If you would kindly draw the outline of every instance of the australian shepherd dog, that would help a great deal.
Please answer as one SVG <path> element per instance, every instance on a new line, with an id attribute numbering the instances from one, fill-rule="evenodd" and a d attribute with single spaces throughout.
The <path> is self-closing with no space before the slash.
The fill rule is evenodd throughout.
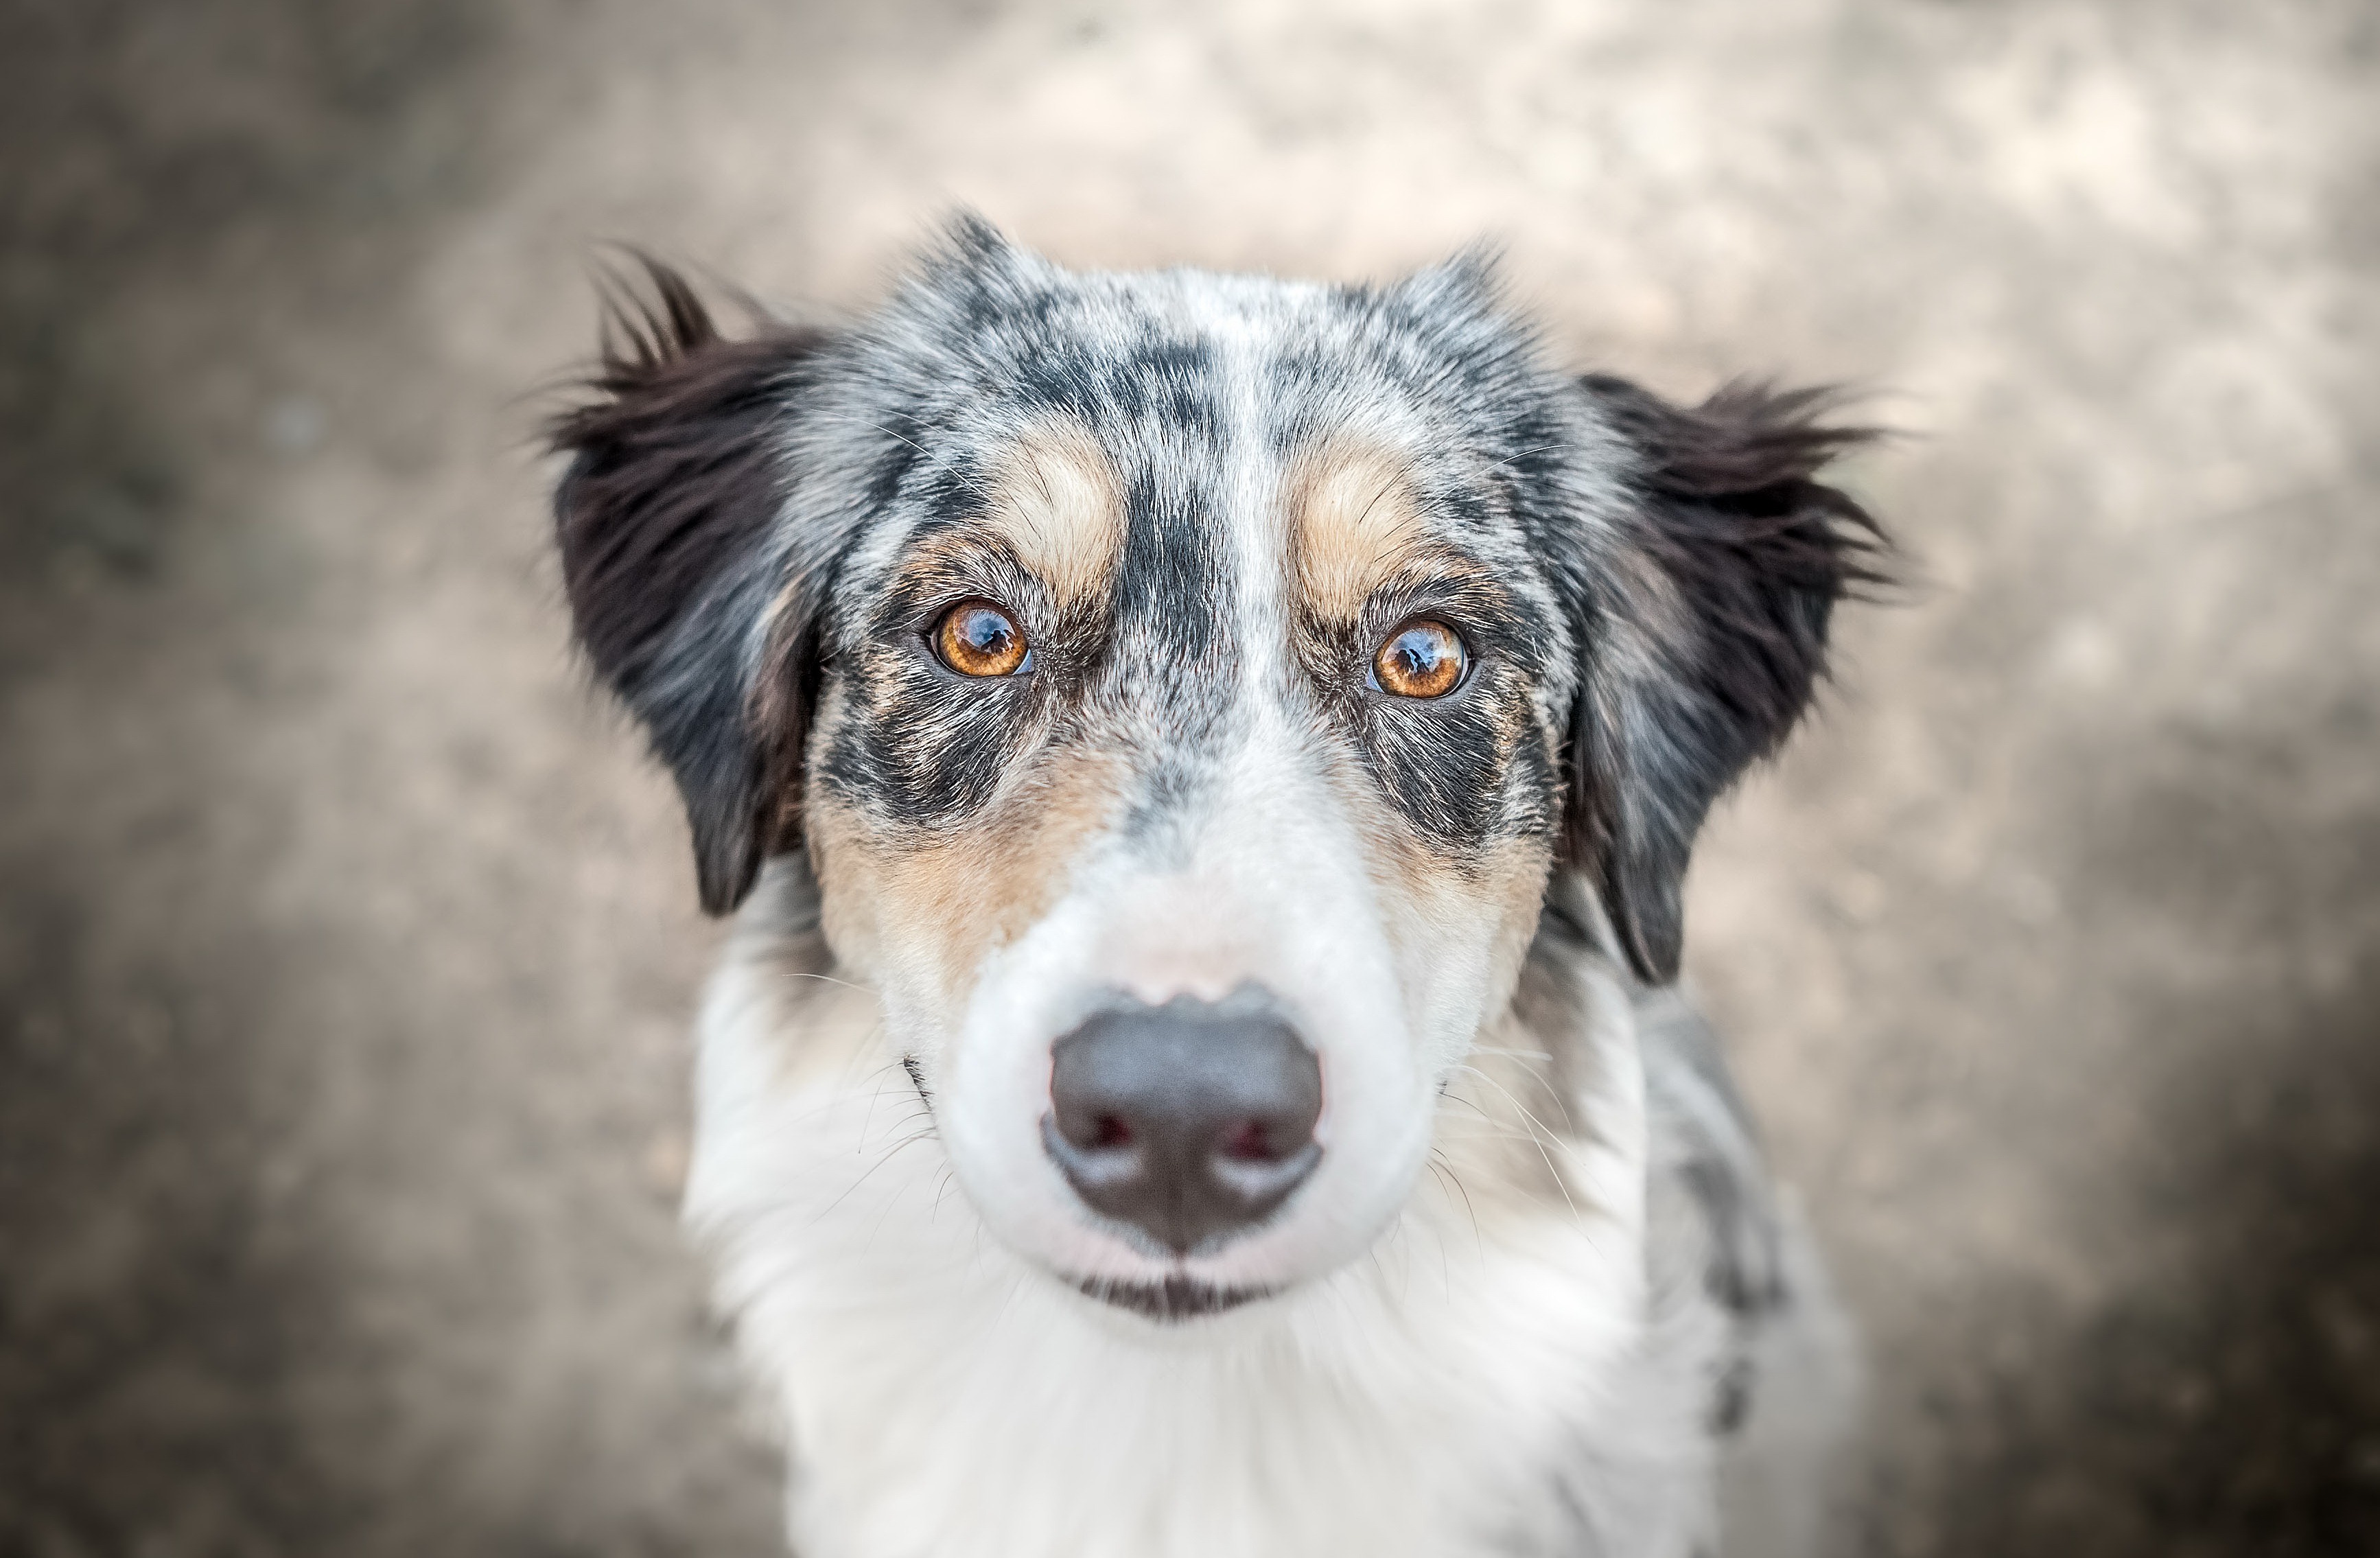
<path id="1" fill-rule="evenodd" d="M 1688 854 L 1713 800 L 1789 734 L 1824 673 L 1831 608 L 1879 574 L 1885 542 L 1864 507 L 1817 473 L 1866 432 L 1831 420 L 1827 396 L 1737 383 L 1688 408 L 1616 378 L 1553 367 L 1474 255 L 1376 287 L 1199 273 L 1075 274 L 963 219 L 870 318 L 841 329 L 761 320 L 731 335 L 667 268 L 622 287 L 589 389 L 553 423 L 561 566 L 579 645 L 674 776 L 688 813 L 701 903 L 735 924 L 700 1015 L 697 1132 L 685 1204 L 758 1398 L 786 1443 L 789 1540 L 807 1558 L 1683 1558 L 1806 1543 L 1849 1359 L 1816 1264 L 1773 1189 L 1711 1035 L 1676 992 Z"/>

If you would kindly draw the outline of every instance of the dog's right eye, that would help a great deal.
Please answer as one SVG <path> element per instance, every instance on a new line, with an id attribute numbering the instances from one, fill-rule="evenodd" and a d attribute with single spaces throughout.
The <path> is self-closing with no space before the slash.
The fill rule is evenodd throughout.
<path id="1" fill-rule="evenodd" d="M 986 600 L 963 601 L 943 615 L 929 638 L 937 656 L 951 670 L 971 677 L 1004 677 L 1027 670 L 1031 652 L 1022 630 L 1004 609 Z"/>

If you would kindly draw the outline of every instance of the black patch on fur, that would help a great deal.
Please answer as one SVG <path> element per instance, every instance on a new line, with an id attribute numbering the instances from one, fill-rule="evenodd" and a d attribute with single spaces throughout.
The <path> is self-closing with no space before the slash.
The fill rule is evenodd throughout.
<path id="1" fill-rule="evenodd" d="M 1366 766 L 1397 809 L 1422 834 L 1468 852 L 1486 840 L 1501 818 L 1500 783 L 1508 752 L 1475 690 L 1469 688 L 1423 706 L 1384 698 L 1378 701 L 1363 735 Z"/>
<path id="2" fill-rule="evenodd" d="M 1177 431 L 1210 441 L 1217 433 L 1220 420 L 1203 387 L 1212 383 L 1212 348 L 1207 342 L 1150 335 L 1113 356 L 1063 350 L 1026 352 L 1002 380 L 1002 388 L 1033 409 L 1062 414 L 1087 425 Z"/>
<path id="3" fill-rule="evenodd" d="M 887 411 L 880 429 L 887 441 L 868 477 L 866 489 L 870 508 L 880 510 L 894 500 L 918 461 L 927 429 L 916 417 L 904 412 Z"/>
<path id="4" fill-rule="evenodd" d="M 763 577 L 759 551 L 789 481 L 775 445 L 808 363 L 824 343 L 819 333 L 771 323 L 739 340 L 723 337 L 688 284 L 670 268 L 642 258 L 650 296 L 622 285 L 607 289 L 602 343 L 588 401 L 558 414 L 547 430 L 552 449 L 574 456 L 554 494 L 556 533 L 576 634 L 594 669 L 648 728 L 655 752 L 670 766 L 689 811 L 702 907 L 718 914 L 742 901 L 779 832 L 787 790 L 797 785 L 801 738 L 815 691 L 812 644 L 821 591 L 799 591 L 777 624 L 770 664 L 790 667 L 778 685 L 751 686 L 746 671 L 749 637 L 779 591 L 780 580 Z"/>
<path id="5" fill-rule="evenodd" d="M 1124 823 L 1128 836 L 1144 842 L 1159 836 L 1205 793 L 1213 762 L 1213 738 L 1226 713 L 1240 671 L 1231 626 L 1238 594 L 1223 542 L 1215 534 L 1209 497 L 1173 471 L 1170 481 L 1160 474 L 1162 454 L 1144 456 L 1140 468 L 1125 473 L 1123 537 L 1113 578 L 1113 644 L 1105 698 L 1112 703 L 1164 712 L 1166 738 L 1143 751 L 1139 790 Z"/>
<path id="6" fill-rule="evenodd" d="M 1306 632 L 1328 634 L 1334 650 L 1320 664 L 1317 691 L 1344 687 L 1366 768 L 1391 803 L 1419 834 L 1449 849 L 1463 865 L 1496 838 L 1551 831 L 1554 786 L 1528 707 L 1532 687 L 1542 673 L 1542 633 L 1530 631 L 1534 614 L 1474 564 L 1448 560 L 1444 576 L 1427 588 L 1377 600 L 1353 632 L 1307 623 Z M 1415 617 L 1442 619 L 1463 637 L 1470 665 L 1456 689 L 1436 700 L 1407 700 L 1366 687 L 1373 653 L 1401 622 Z"/>
<path id="7" fill-rule="evenodd" d="M 1661 576 L 1683 621 L 1666 621 L 1658 603 L 1619 599 L 1621 581 L 1608 578 L 1581 603 L 1580 637 L 1593 661 L 1609 618 L 1633 619 L 1649 635 L 1657 664 L 1650 672 L 1608 664 L 1592 670 L 1573 720 L 1566 854 L 1594 874 L 1634 971 L 1655 984 L 1676 978 L 1682 942 L 1681 892 L 1693 842 L 1712 803 L 1751 762 L 1773 753 L 1803 712 L 1826 665 L 1828 622 L 1836 602 L 1859 587 L 1884 583 L 1885 534 L 1855 499 L 1814 479 L 1834 456 L 1877 437 L 1876 430 L 1828 422 L 1832 393 L 1731 383 L 1694 408 L 1674 407 L 1624 380 L 1591 374 L 1579 382 L 1601 415 L 1637 452 L 1634 526 L 1623 543 Z"/>
<path id="8" fill-rule="evenodd" d="M 957 823 L 987 804 L 1028 740 L 1080 650 L 1063 630 L 1043 589 L 1003 543 L 957 521 L 935 524 L 926 534 L 943 542 L 903 567 L 870 614 L 866 645 L 853 660 L 845 719 L 817 767 L 822 781 L 880 820 L 901 825 L 931 828 Z M 941 664 L 924 641 L 945 610 L 970 596 L 995 600 L 1015 615 L 1030 647 L 1031 670 L 1006 677 L 969 678 Z"/>
<path id="9" fill-rule="evenodd" d="M 1231 612 L 1233 596 L 1223 554 L 1213 537 L 1199 495 L 1145 469 L 1133 474 L 1124 496 L 1124 535 L 1112 582 L 1119 627 L 1144 635 L 1157 649 L 1160 663 L 1190 680 L 1215 674 L 1214 656 L 1228 652 L 1228 639 L 1221 629 Z"/>

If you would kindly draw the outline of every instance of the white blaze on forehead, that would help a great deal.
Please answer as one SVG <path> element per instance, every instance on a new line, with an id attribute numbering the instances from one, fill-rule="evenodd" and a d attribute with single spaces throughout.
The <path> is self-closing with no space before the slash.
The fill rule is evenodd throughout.
<path id="1" fill-rule="evenodd" d="M 1318 987 L 1358 972 L 1390 982 L 1392 972 L 1360 837 L 1316 747 L 1311 710 L 1296 677 L 1291 645 L 1295 585 L 1288 567 L 1287 456 L 1278 446 L 1267 371 L 1284 321 L 1277 310 L 1246 307 L 1233 294 L 1199 291 L 1183 299 L 1188 320 L 1207 348 L 1214 391 L 1216 478 L 1205 526 L 1232 581 L 1227 615 L 1216 625 L 1231 646 L 1230 705 L 1198 802 L 1186 870 L 1140 880 L 1100 948 L 1099 959 L 1134 995 L 1156 1003 L 1180 993 L 1216 1000 L 1251 980 L 1327 1022 L 1331 1001 Z M 1366 1016 L 1384 1038 L 1402 1029 L 1393 1013 Z M 1184 603 L 1186 609 L 1225 610 L 1224 602 Z"/>
<path id="2" fill-rule="evenodd" d="M 1211 541 L 1226 558 L 1232 584 L 1230 619 L 1220 623 L 1237 658 L 1232 683 L 1242 704 L 1286 695 L 1288 615 L 1281 566 L 1281 524 L 1278 496 L 1282 458 L 1275 447 L 1266 381 L 1270 348 L 1280 336 L 1282 321 L 1276 298 L 1263 298 L 1263 306 L 1229 287 L 1186 289 L 1178 303 L 1207 350 L 1216 422 L 1214 510 L 1205 517 Z M 1184 603 L 1190 609 L 1217 609 L 1222 603 Z"/>
<path id="3" fill-rule="evenodd" d="M 1139 860 L 1121 860 L 1113 877 L 1114 898 L 1098 940 L 1096 958 L 1120 986 L 1152 1003 L 1186 993 L 1212 999 L 1251 980 L 1320 1016 L 1330 1000 L 1305 989 L 1351 976 L 1379 977 L 1390 973 L 1360 839 L 1298 747 L 1281 738 L 1265 700 L 1250 697 L 1260 721 L 1239 734 L 1201 808 L 1195 837 L 1178 869 L 1152 872 Z"/>
<path id="4" fill-rule="evenodd" d="M 1244 696 L 1263 696 L 1278 713 L 1278 700 L 1288 694 L 1287 644 L 1291 615 L 1287 606 L 1279 497 L 1281 459 L 1268 426 L 1262 383 L 1263 363 L 1257 342 L 1245 336 L 1232 342 L 1225 371 L 1232 388 L 1236 436 L 1225 445 L 1232 458 L 1230 499 L 1239 590 L 1239 627 L 1247 672 L 1242 682 Z"/>

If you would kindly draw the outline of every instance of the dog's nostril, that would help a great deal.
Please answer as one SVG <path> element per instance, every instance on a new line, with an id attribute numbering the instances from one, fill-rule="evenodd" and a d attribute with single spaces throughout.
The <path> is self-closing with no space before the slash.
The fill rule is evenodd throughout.
<path id="1" fill-rule="evenodd" d="M 1043 1121 L 1044 1146 L 1084 1202 L 1100 1212 L 1135 1225 L 1170 1249 L 1184 1253 L 1246 1227 L 1268 1216 L 1311 1174 L 1322 1151 L 1312 1137 L 1323 1105 L 1319 1063 L 1293 1031 L 1278 1017 L 1236 999 L 1226 1008 L 1182 998 L 1161 1007 L 1130 1006 L 1096 1016 L 1053 1045 L 1050 1115 Z"/>
<path id="2" fill-rule="evenodd" d="M 1271 1149 L 1265 1126 L 1260 1122 L 1249 1121 L 1233 1127 L 1224 1139 L 1221 1150 L 1224 1156 L 1242 1162 L 1271 1162 L 1279 1155 Z"/>

